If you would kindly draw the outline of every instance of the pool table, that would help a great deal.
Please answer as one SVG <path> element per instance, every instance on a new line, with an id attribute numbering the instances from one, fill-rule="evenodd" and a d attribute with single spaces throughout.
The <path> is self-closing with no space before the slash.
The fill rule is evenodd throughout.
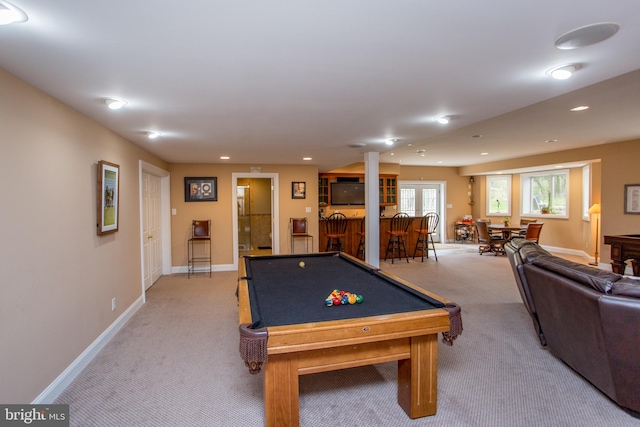
<path id="1" fill-rule="evenodd" d="M 299 375 L 316 373 L 398 360 L 398 402 L 411 419 L 436 414 L 437 380 L 437 333 L 443 333 L 443 342 L 451 345 L 462 329 L 459 306 L 381 271 L 349 255 L 342 253 L 319 253 L 299 255 L 246 256 L 240 262 L 238 289 L 241 356 L 252 373 L 258 373 L 264 364 L 265 425 L 270 426 L 299 426 Z M 335 288 L 364 296 L 362 303 L 326 306 L 325 299 Z"/>

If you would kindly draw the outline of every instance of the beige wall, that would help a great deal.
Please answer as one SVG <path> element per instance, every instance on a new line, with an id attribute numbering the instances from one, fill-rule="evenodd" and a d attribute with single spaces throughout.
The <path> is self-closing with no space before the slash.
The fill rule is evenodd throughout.
<path id="1" fill-rule="evenodd" d="M 177 267 L 187 266 L 187 242 L 189 236 L 192 219 L 212 219 L 212 252 L 214 265 L 233 265 L 234 250 L 233 245 L 233 212 L 232 199 L 233 173 L 249 174 L 252 166 L 239 164 L 171 164 L 170 168 L 171 176 L 171 208 L 176 210 L 176 215 L 172 216 L 172 266 Z M 307 217 L 309 221 L 309 228 L 314 236 L 314 250 L 317 250 L 318 240 L 318 170 L 316 166 L 261 165 L 261 172 L 265 174 L 279 174 L 279 235 L 280 253 L 290 253 L 289 232 L 289 221 L 291 217 Z M 218 202 L 184 202 L 184 176 L 216 176 L 218 185 Z M 306 182 L 307 191 L 305 199 L 292 199 L 292 183 L 294 182 Z M 311 207 L 311 213 L 306 212 L 307 207 Z"/>
<path id="2" fill-rule="evenodd" d="M 640 159 L 640 140 L 631 140 L 541 155 L 464 167 L 460 168 L 460 173 L 466 175 L 475 175 L 492 171 L 572 162 L 587 161 L 593 164 L 592 185 L 592 203 L 601 203 L 602 209 L 598 247 L 601 263 L 610 263 L 610 248 L 603 245 L 603 235 L 610 235 L 640 233 L 640 215 L 624 214 L 624 184 L 640 183 L 640 174 L 638 170 L 638 159 Z M 583 224 L 583 228 L 576 232 L 575 227 L 570 227 L 578 238 L 569 237 L 569 241 L 554 238 L 555 233 L 567 234 L 557 224 L 561 219 L 551 221 L 557 225 L 548 228 L 545 224 L 542 244 L 546 244 L 548 238 L 559 247 L 581 250 L 592 256 L 595 251 L 595 221 Z M 572 206 L 579 203 L 573 198 L 577 190 L 572 192 L 571 200 Z M 572 213 L 572 221 L 578 221 L 578 215 Z M 481 207 L 484 199 L 479 202 Z"/>
<path id="3" fill-rule="evenodd" d="M 139 213 L 139 159 L 167 169 L 168 165 L 0 68 L 0 127 L 2 134 L 0 149 L 0 199 L 2 203 L 0 227 L 0 403 L 30 403 L 49 385 L 142 294 Z M 97 163 L 101 159 L 120 165 L 120 216 L 118 232 L 100 237 L 96 235 L 96 199 Z M 111 312 L 111 298 L 116 298 L 118 308 Z"/>

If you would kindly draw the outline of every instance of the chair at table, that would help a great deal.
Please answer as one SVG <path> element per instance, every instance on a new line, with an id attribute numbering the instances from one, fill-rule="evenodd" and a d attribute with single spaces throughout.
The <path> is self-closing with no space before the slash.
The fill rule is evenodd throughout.
<path id="1" fill-rule="evenodd" d="M 534 243 L 539 243 L 539 239 L 542 227 L 544 223 L 540 222 L 532 222 L 527 225 L 527 229 L 524 237 L 526 240 L 530 240 L 536 242 Z"/>
<path id="2" fill-rule="evenodd" d="M 481 255 L 488 252 L 493 253 L 497 256 L 499 254 L 506 254 L 503 246 L 506 241 L 501 236 L 493 235 L 489 234 L 488 223 L 484 221 L 476 221 L 476 229 L 478 233 L 479 247 L 479 254 Z"/>
<path id="3" fill-rule="evenodd" d="M 360 230 L 356 232 L 356 235 L 359 236 L 359 242 L 357 252 L 355 257 L 360 258 L 360 254 L 362 254 L 362 258 L 364 261 L 365 257 L 365 241 L 366 243 L 365 236 L 366 236 L 365 229 L 365 217 L 363 217 L 360 224 Z"/>
<path id="4" fill-rule="evenodd" d="M 305 248 L 307 253 L 309 252 L 308 247 L 309 237 L 311 240 L 311 244 L 313 249 L 313 235 L 308 233 L 308 221 L 306 217 L 304 218 L 290 218 L 290 229 L 291 251 L 292 255 L 294 252 L 295 239 L 304 239 L 305 243 Z"/>
<path id="5" fill-rule="evenodd" d="M 526 234 L 526 227 L 527 227 L 529 223 L 533 223 L 537 222 L 537 219 L 526 219 L 522 218 L 520 221 L 520 226 L 525 229 L 519 231 L 517 234 L 517 237 L 522 237 L 524 238 Z"/>
<path id="6" fill-rule="evenodd" d="M 344 251 L 343 239 L 345 239 L 348 222 L 347 217 L 341 213 L 334 213 L 325 220 L 327 243 L 326 250 L 327 252 L 335 250 L 342 252 Z"/>
<path id="7" fill-rule="evenodd" d="M 392 264 L 394 263 L 395 253 L 398 252 L 398 258 L 401 259 L 401 253 L 404 252 L 407 262 L 409 262 L 408 255 L 406 248 L 406 242 L 405 238 L 408 233 L 408 229 L 412 220 L 406 213 L 398 213 L 391 218 L 390 229 L 385 232 L 389 235 L 389 238 L 384 260 L 386 261 L 388 252 L 391 252 L 392 256 Z"/>
<path id="8" fill-rule="evenodd" d="M 414 249 L 413 259 L 415 259 L 416 253 L 419 249 L 421 252 L 422 263 L 424 261 L 425 253 L 428 259 L 429 243 L 430 242 L 436 261 L 438 261 L 433 236 L 436 232 L 439 221 L 439 217 L 437 213 L 431 212 L 423 216 L 420 224 L 420 228 L 415 230 L 418 235 L 415 248 Z"/>

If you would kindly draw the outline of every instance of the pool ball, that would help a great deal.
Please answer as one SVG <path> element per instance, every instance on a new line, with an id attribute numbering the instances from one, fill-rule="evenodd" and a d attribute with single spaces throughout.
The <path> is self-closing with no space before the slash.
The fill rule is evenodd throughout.
<path id="1" fill-rule="evenodd" d="M 358 302 L 358 304 L 363 302 L 363 296 L 361 295 L 357 295 L 356 302 L 357 304 Z"/>
<path id="2" fill-rule="evenodd" d="M 300 261 L 298 265 L 299 265 L 300 268 L 304 268 L 305 267 L 305 263 L 302 261 Z"/>

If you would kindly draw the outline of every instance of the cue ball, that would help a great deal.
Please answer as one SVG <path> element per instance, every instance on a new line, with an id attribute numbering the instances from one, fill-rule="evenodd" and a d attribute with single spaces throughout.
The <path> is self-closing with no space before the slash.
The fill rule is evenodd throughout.
<path id="1" fill-rule="evenodd" d="M 300 262 L 298 263 L 300 264 L 298 264 L 300 268 L 304 268 L 305 267 L 305 263 L 302 261 Z"/>

